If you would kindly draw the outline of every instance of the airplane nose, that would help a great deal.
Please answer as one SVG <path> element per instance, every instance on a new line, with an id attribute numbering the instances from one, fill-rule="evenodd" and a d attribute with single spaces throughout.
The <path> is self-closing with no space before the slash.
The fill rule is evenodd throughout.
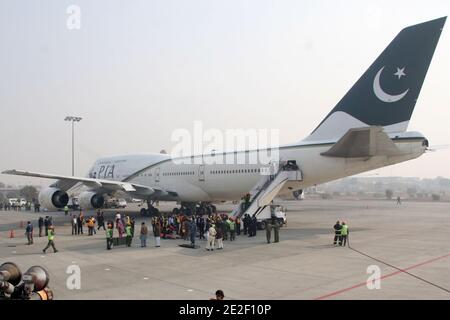
<path id="1" fill-rule="evenodd" d="M 428 148 L 429 147 L 429 143 L 428 139 L 424 139 L 422 143 L 422 146 Z"/>

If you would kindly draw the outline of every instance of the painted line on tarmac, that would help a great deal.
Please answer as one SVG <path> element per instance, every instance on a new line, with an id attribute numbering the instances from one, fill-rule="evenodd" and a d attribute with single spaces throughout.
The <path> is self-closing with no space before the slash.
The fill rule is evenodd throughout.
<path id="1" fill-rule="evenodd" d="M 409 267 L 404 269 L 398 270 L 396 271 L 383 276 L 374 280 L 380 280 L 388 278 L 394 276 L 398 274 L 403 274 L 404 272 L 427 264 L 450 257 L 450 253 L 436 258 L 434 258 L 426 261 Z M 323 300 L 333 296 L 339 295 L 339 294 L 350 291 L 359 287 L 365 286 L 368 282 L 364 282 L 352 286 L 350 287 L 339 290 L 313 299 L 314 300 Z"/>

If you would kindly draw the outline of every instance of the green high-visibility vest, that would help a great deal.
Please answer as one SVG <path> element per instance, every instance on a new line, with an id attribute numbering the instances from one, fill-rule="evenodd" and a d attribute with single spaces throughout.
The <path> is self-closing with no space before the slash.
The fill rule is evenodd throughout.
<path id="1" fill-rule="evenodd" d="M 235 228 L 235 223 L 234 222 L 230 222 L 229 224 L 230 230 L 233 230 L 234 232 Z"/>
<path id="2" fill-rule="evenodd" d="M 107 238 L 112 238 L 113 236 L 113 230 L 111 229 L 107 229 L 106 234 Z"/>
<path id="3" fill-rule="evenodd" d="M 348 235 L 348 226 L 346 225 L 342 225 L 341 234 L 342 235 Z"/>
<path id="4" fill-rule="evenodd" d="M 131 226 L 127 226 L 126 229 L 126 235 L 128 236 L 132 236 L 132 234 L 131 230 L 132 230 Z"/>
<path id="5" fill-rule="evenodd" d="M 69 210 L 68 206 L 65 206 L 64 209 L 64 211 L 68 211 Z"/>
<path id="6" fill-rule="evenodd" d="M 48 229 L 48 240 L 51 241 L 54 239 L 54 231 L 50 229 L 49 231 Z"/>

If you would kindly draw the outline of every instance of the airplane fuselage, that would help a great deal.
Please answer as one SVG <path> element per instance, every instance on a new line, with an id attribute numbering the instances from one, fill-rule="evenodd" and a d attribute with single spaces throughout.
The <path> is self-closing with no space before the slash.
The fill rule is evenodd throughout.
<path id="1" fill-rule="evenodd" d="M 237 163 L 237 159 L 241 156 L 248 160 L 260 152 L 267 152 L 267 149 L 224 153 L 206 154 L 183 158 L 174 158 L 164 154 L 149 154 L 121 156 L 98 159 L 89 172 L 89 177 L 119 181 L 124 181 L 147 186 L 156 186 L 169 192 L 157 192 L 148 197 L 137 194 L 133 197 L 160 200 L 194 202 L 204 201 L 211 202 L 234 200 L 239 199 L 251 189 L 261 178 L 261 174 L 267 166 L 262 164 Z M 364 158 L 344 158 L 328 157 L 321 154 L 329 149 L 336 141 L 295 144 L 279 147 L 279 161 L 295 160 L 301 171 L 303 177 L 302 181 L 289 181 L 279 193 L 285 193 L 368 171 L 416 158 L 425 152 L 427 144 L 426 139 L 419 133 L 407 132 L 389 137 L 402 152 L 402 155 L 392 156 L 376 156 Z M 236 161 L 228 162 L 230 157 Z M 177 190 L 171 194 L 170 190 Z"/>

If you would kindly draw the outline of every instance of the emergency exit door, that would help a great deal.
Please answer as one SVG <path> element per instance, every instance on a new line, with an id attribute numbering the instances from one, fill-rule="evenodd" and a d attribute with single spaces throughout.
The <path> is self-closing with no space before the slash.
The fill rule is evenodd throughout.
<path id="1" fill-rule="evenodd" d="M 198 172 L 199 181 L 205 181 L 205 165 L 199 165 L 199 174 Z"/>

